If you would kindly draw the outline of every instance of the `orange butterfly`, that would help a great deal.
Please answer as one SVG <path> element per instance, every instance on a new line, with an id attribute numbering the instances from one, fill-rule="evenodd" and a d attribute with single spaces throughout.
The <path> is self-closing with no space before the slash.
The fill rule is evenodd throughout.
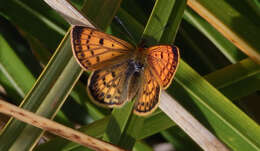
<path id="1" fill-rule="evenodd" d="M 71 41 L 73 53 L 77 61 L 84 70 L 93 71 L 88 81 L 87 90 L 93 102 L 106 107 L 121 107 L 125 103 L 135 97 L 136 101 L 134 107 L 134 113 L 142 116 L 150 114 L 158 107 L 161 88 L 166 89 L 170 84 L 173 78 L 179 63 L 179 51 L 177 47 L 170 45 L 159 45 L 148 48 L 137 48 L 126 42 L 113 36 L 106 34 L 95 29 L 81 26 L 73 26 L 71 33 Z"/>

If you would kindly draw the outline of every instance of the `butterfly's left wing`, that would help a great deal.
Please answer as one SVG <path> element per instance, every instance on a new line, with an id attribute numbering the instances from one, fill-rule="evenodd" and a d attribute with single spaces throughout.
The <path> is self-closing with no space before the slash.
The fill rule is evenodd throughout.
<path id="1" fill-rule="evenodd" d="M 88 70 L 96 70 L 111 66 L 117 63 L 124 61 L 129 58 L 129 56 L 133 55 L 133 52 L 135 49 L 132 45 L 120 39 L 92 28 L 80 26 L 74 26 L 71 31 L 71 42 L 74 56 L 83 69 Z"/>
<path id="2" fill-rule="evenodd" d="M 134 108 L 134 113 L 138 115 L 143 116 L 147 115 L 151 113 L 157 108 L 159 103 L 159 99 L 161 88 L 159 84 L 156 80 L 152 73 L 148 67 L 145 67 L 142 77 L 141 82 L 142 82 L 137 94 L 136 100 Z"/>

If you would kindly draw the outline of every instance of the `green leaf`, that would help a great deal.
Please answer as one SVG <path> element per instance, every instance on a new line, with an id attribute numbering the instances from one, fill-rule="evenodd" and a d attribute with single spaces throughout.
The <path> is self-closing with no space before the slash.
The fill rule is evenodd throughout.
<path id="1" fill-rule="evenodd" d="M 86 12 L 87 16 L 93 21 L 94 21 L 98 28 L 105 30 L 112 21 L 113 18 L 116 13 L 118 8 L 119 8 L 121 1 L 122 0 L 109 0 L 111 1 L 98 0 L 92 1 L 94 0 L 88 0 L 85 4 L 82 9 L 83 12 Z"/>
<path id="2" fill-rule="evenodd" d="M 167 140 L 173 145 L 176 150 L 181 150 L 186 151 L 184 150 L 200 151 L 202 150 L 198 145 L 193 142 L 189 136 L 182 131 L 179 127 L 175 126 L 172 127 L 160 133 L 164 136 L 164 138 Z"/>
<path id="3" fill-rule="evenodd" d="M 6 81 L 9 86 L 11 86 L 10 89 L 15 89 L 11 91 L 16 91 L 17 93 L 20 97 L 24 97 L 27 92 L 28 92 L 35 81 L 35 79 L 28 69 L 26 67 L 24 64 L 15 53 L 15 52 L 10 46 L 6 40 L 4 39 L 3 35 L 0 35 L 0 67 L 1 75 L 3 75 L 9 82 Z M 3 84 L 4 84 L 4 82 L 0 82 Z"/>
<path id="4" fill-rule="evenodd" d="M 157 0 L 154 6 L 153 10 L 144 30 L 142 37 L 142 40 L 144 40 L 145 44 L 149 46 L 152 45 L 153 45 L 158 43 L 162 35 L 167 23 L 175 3 L 175 1 L 171 1 L 167 0 L 163 1 L 159 1 Z"/>
<path id="5" fill-rule="evenodd" d="M 108 124 L 107 128 L 103 137 L 103 140 L 107 141 L 114 144 L 118 144 L 118 143 L 120 140 L 121 136 L 124 131 L 129 118 L 132 113 L 132 109 L 134 104 L 134 101 L 130 101 L 132 102 L 128 102 L 121 108 L 117 109 L 113 109 L 112 116 L 111 114 L 110 120 Z"/>
<path id="6" fill-rule="evenodd" d="M 37 81 L 32 90 L 28 93 L 23 101 L 22 107 L 28 110 L 35 112 L 40 115 L 47 117 L 52 118 L 59 108 L 63 103 L 65 99 L 68 95 L 79 76 L 81 72 L 81 68 L 80 68 L 75 60 L 72 56 L 72 52 L 70 46 L 70 42 L 68 36 L 66 36 L 63 42 L 57 50 L 55 54 Z M 0 137 L 0 141 L 5 145 L 0 145 L 0 149 L 5 150 L 12 148 L 13 149 L 23 149 L 28 150 L 38 139 L 42 133 L 42 130 L 29 125 L 27 125 L 17 120 L 14 119 L 10 122 L 9 122 L 5 130 Z M 24 142 L 25 138 L 26 136 L 26 143 Z"/>
<path id="7" fill-rule="evenodd" d="M 183 14 L 186 7 L 186 0 L 175 0 L 175 2 L 174 6 L 170 15 L 170 17 L 167 24 L 165 28 L 165 30 L 162 37 L 161 36 L 160 42 L 163 43 L 172 44 L 172 42 L 174 42 L 176 36 L 178 31 L 179 26 L 182 20 Z"/>
<path id="8" fill-rule="evenodd" d="M 142 130 L 135 139 L 140 140 L 155 134 L 167 129 L 168 128 L 172 127 L 177 125 L 167 116 L 162 112 L 161 111 L 156 113 L 155 113 L 150 116 L 144 120 Z"/>
<path id="9" fill-rule="evenodd" d="M 260 89 L 259 82 L 260 70 L 260 66 L 251 60 L 249 59 L 245 59 L 233 65 L 228 66 L 224 68 L 211 73 L 205 76 L 206 81 L 207 80 L 227 97 L 231 99 L 231 100 L 235 100 L 241 98 L 250 94 Z"/>
<path id="10" fill-rule="evenodd" d="M 241 52 L 229 41 L 223 36 L 207 22 L 193 11 L 189 8 L 187 8 L 184 13 L 184 19 L 190 23 L 203 33 L 219 50 L 228 58 L 230 62 L 235 63 L 239 61 L 244 58 L 245 58 L 245 55 Z"/>
<path id="11" fill-rule="evenodd" d="M 205 80 L 201 77 L 185 63 L 181 61 L 175 80 L 176 80 L 175 87 L 171 87 L 169 91 L 174 92 L 174 95 L 177 100 L 181 100 L 181 103 L 186 107 L 202 122 L 206 125 L 209 129 L 214 130 L 215 134 L 229 147 L 233 150 L 259 150 L 259 143 L 260 136 L 258 131 L 260 131 L 258 125 L 239 109 L 233 104 L 223 95 L 212 86 Z"/>
<path id="12" fill-rule="evenodd" d="M 134 151 L 153 151 L 153 148 L 149 146 L 149 145 L 142 142 L 138 142 L 140 141 L 136 142 L 134 147 L 133 150 Z"/>
<path id="13" fill-rule="evenodd" d="M 0 1 L 0 8 L 1 14 L 2 14 L 8 18 L 12 23 L 18 26 L 28 33 L 32 34 L 34 38 L 35 37 L 39 38 L 38 40 L 42 42 L 47 49 L 54 49 L 58 46 L 59 42 L 64 34 L 67 32 L 63 29 L 56 25 L 56 23 L 50 20 L 32 8 L 22 1 L 16 0 L 5 1 Z M 11 10 L 16 10 L 14 11 L 9 11 Z M 43 4 L 41 6 L 45 4 L 43 2 Z M 49 10 L 52 11 L 54 10 Z"/>
<path id="14" fill-rule="evenodd" d="M 260 45 L 258 41 L 260 33 L 259 26 L 260 24 L 258 19 L 255 18 L 259 18 L 248 6 L 244 1 L 240 1 L 239 3 L 235 0 L 231 0 L 227 1 L 223 0 L 212 0 L 210 3 L 206 0 L 195 0 L 197 1 L 192 0 L 187 4 L 201 16 L 205 19 L 219 31 L 228 39 L 250 57 L 257 62 L 260 63 Z"/>

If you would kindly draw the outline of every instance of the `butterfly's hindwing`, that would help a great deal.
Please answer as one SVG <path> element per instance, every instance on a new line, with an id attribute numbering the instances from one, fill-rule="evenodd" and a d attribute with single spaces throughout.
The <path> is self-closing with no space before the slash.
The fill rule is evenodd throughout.
<path id="1" fill-rule="evenodd" d="M 149 69 L 150 68 L 145 68 L 144 72 L 142 76 L 142 83 L 137 95 L 135 104 L 134 109 L 134 113 L 138 115 L 144 116 L 149 114 L 153 112 L 158 106 L 159 102 L 159 97 L 161 89 L 160 85 L 158 83 L 153 76 L 152 73 Z"/>
<path id="2" fill-rule="evenodd" d="M 126 62 L 115 65 L 107 69 L 102 69 L 94 71 L 91 75 L 88 82 L 88 92 L 94 102 L 100 105 L 110 107 L 119 107 L 123 105 L 128 99 L 128 90 L 129 82 L 131 78 L 131 75 L 126 74 L 129 68 L 128 67 L 128 61 L 126 61 Z"/>

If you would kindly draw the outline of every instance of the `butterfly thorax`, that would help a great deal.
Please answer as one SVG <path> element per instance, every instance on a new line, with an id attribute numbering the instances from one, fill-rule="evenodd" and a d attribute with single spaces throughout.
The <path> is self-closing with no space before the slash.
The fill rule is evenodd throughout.
<path id="1" fill-rule="evenodd" d="M 143 47 L 137 47 L 135 51 L 134 52 L 134 61 L 135 59 L 137 63 L 142 64 L 143 64 L 144 67 L 146 61 L 144 60 L 146 60 L 147 52 L 147 48 Z"/>
<path id="2" fill-rule="evenodd" d="M 131 59 L 128 61 L 128 65 L 127 74 L 140 73 L 144 70 L 144 64 L 138 59 Z"/>

